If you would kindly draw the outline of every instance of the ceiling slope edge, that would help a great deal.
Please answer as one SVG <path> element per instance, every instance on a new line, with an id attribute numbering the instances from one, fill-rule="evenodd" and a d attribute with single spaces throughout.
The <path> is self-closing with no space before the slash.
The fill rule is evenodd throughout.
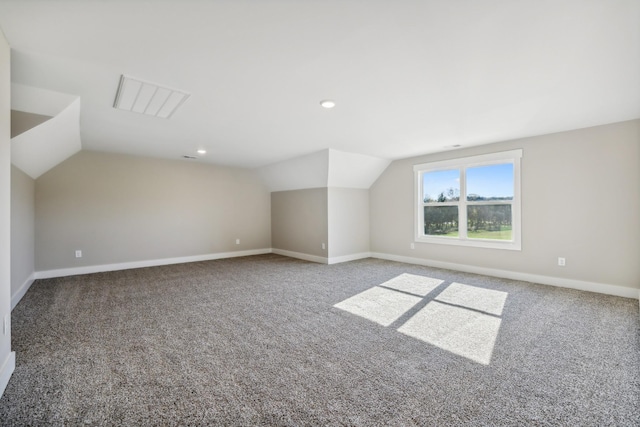
<path id="1" fill-rule="evenodd" d="M 391 162 L 391 160 L 365 155 L 340 151 L 331 148 L 262 167 L 258 169 L 258 173 L 271 192 L 316 188 L 335 187 L 367 189 L 374 183 Z"/>
<path id="2" fill-rule="evenodd" d="M 261 178 L 271 192 L 327 187 L 328 173 L 329 150 L 320 151 L 271 164 L 257 169 Z"/>
<path id="3" fill-rule="evenodd" d="M 355 153 L 345 152 L 333 149 L 329 149 L 328 178 L 327 187 L 337 187 L 363 189 L 369 189 L 378 178 L 390 164 L 392 160 L 372 156 Z"/>
<path id="4" fill-rule="evenodd" d="M 12 83 L 11 105 L 12 109 L 29 113 L 53 116 L 52 118 L 22 133 L 11 139 L 11 159 L 13 164 L 35 179 L 81 150 L 80 128 L 79 124 L 80 114 L 80 97 L 61 93 Z"/>

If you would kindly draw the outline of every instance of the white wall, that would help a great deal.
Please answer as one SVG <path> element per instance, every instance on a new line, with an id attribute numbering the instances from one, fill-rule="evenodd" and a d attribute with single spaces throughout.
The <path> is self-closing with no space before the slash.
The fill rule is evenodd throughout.
<path id="1" fill-rule="evenodd" d="M 34 279 L 35 264 L 34 260 L 35 248 L 35 181 L 17 167 L 11 166 L 11 284 L 12 308 L 26 292 Z"/>
<path id="2" fill-rule="evenodd" d="M 11 260 L 10 235 L 11 169 L 10 146 L 10 48 L 4 36 L 0 30 L 0 395 L 3 393 L 15 366 L 15 353 L 11 352 L 10 316 L 11 310 L 11 275 L 10 270 Z"/>
<path id="3" fill-rule="evenodd" d="M 345 188 L 330 188 L 328 190 L 328 245 L 330 262 L 368 256 L 369 249 L 369 191 L 365 189 Z"/>
<path id="4" fill-rule="evenodd" d="M 307 260 L 325 263 L 342 262 L 369 256 L 369 191 L 365 189 L 343 188 L 316 188 L 276 192 L 272 192 L 272 243 L 274 252 Z"/>
<path id="5" fill-rule="evenodd" d="M 259 179 L 256 172 L 244 169 L 221 167 L 180 160 L 164 160 L 85 151 L 81 151 L 37 179 L 35 189 L 35 264 L 38 272 L 147 261 L 222 254 L 270 249 L 270 196 L 266 187 Z M 82 250 L 82 258 L 75 258 L 75 250 Z"/>
<path id="6" fill-rule="evenodd" d="M 371 188 L 371 250 L 375 253 L 460 266 L 467 266 L 533 275 L 534 279 L 547 277 L 555 279 L 547 282 L 568 286 L 593 283 L 603 285 L 592 290 L 608 289 L 613 293 L 638 297 L 635 289 L 640 288 L 640 157 L 640 119 L 620 123 L 523 139 L 394 161 Z M 410 250 L 414 232 L 414 184 L 413 165 L 427 162 L 507 150 L 523 148 L 522 170 L 522 251 L 511 251 L 418 243 Z M 566 267 L 557 266 L 557 257 L 566 257 Z"/>

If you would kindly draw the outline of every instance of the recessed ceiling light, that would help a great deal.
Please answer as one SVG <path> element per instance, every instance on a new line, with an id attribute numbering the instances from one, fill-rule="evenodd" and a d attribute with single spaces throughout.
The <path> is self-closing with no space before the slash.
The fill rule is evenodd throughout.
<path id="1" fill-rule="evenodd" d="M 321 106 L 326 109 L 330 109 L 334 107 L 335 107 L 336 103 L 332 100 L 322 100 L 320 103 Z"/>
<path id="2" fill-rule="evenodd" d="M 199 149 L 198 148 L 197 153 L 202 155 L 206 154 L 207 151 L 204 149 Z"/>

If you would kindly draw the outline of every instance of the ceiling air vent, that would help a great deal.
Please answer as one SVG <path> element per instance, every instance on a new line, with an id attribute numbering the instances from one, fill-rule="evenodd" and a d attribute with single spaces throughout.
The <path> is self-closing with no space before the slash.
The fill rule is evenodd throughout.
<path id="1" fill-rule="evenodd" d="M 191 95 L 186 92 L 162 86 L 127 76 L 122 75 L 120 81 L 114 104 L 114 108 L 130 111 L 167 119 L 171 117 L 178 107 Z"/>

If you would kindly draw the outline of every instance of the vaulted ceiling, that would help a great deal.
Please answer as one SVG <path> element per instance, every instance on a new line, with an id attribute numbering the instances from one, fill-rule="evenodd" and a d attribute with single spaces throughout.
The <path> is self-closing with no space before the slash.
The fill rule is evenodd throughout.
<path id="1" fill-rule="evenodd" d="M 185 155 L 201 156 L 199 161 L 255 168 L 327 149 L 392 159 L 468 146 L 640 118 L 640 2 L 636 0 L 269 0 L 162 0 L 154 1 L 0 0 L 0 25 L 12 48 L 12 81 L 16 83 L 81 97 L 80 130 L 83 149 L 178 159 Z M 191 95 L 169 120 L 112 108 L 121 74 L 186 91 Z M 323 109 L 319 104 L 324 98 L 336 101 L 335 109 Z M 208 151 L 203 155 L 195 154 L 199 147 Z"/>

